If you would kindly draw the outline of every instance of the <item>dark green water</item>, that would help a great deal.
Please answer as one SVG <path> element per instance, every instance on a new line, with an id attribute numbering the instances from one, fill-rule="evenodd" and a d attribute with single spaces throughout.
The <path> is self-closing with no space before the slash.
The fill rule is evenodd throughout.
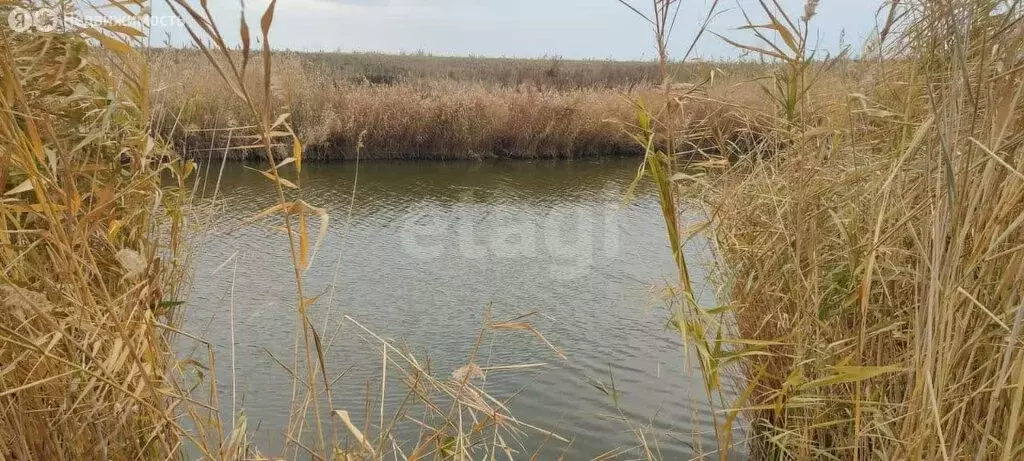
<path id="1" fill-rule="evenodd" d="M 370 432 L 377 432 L 381 359 L 378 345 L 346 319 L 345 315 L 427 359 L 436 375 L 446 377 L 469 359 L 489 305 L 496 321 L 536 311 L 528 320 L 568 357 L 564 362 L 527 332 L 489 333 L 479 349 L 477 363 L 482 367 L 546 362 L 544 367 L 515 371 L 491 371 L 479 386 L 507 404 L 518 419 L 552 431 L 572 441 L 569 445 L 530 431 L 520 436 L 518 459 L 525 459 L 542 445 L 540 459 L 588 459 L 614 449 L 636 447 L 637 438 L 630 428 L 641 428 L 659 459 L 688 459 L 698 443 L 706 452 L 715 446 L 698 372 L 689 365 L 677 333 L 664 329 L 666 314 L 658 294 L 675 276 L 656 197 L 642 187 L 625 206 L 621 201 L 636 172 L 637 160 L 616 159 L 599 161 L 488 163 L 369 163 L 358 167 L 358 186 L 349 218 L 356 164 L 306 165 L 302 180 L 304 199 L 331 212 L 330 231 L 304 280 L 307 295 L 323 295 L 309 314 L 330 345 L 326 358 L 329 376 L 341 376 L 333 386 L 333 407 L 350 411 L 357 425 L 363 425 L 367 398 L 371 401 Z M 268 455 L 280 450 L 292 392 L 290 376 L 269 354 L 291 364 L 295 328 L 295 292 L 286 236 L 268 223 L 247 224 L 242 221 L 277 202 L 269 180 L 237 165 L 228 165 L 219 189 L 225 207 L 200 246 L 186 329 L 215 343 L 222 409 L 231 414 L 230 329 L 233 300 L 237 407 L 244 408 L 257 445 Z M 712 259 L 698 241 L 687 248 L 699 286 L 703 286 L 703 263 Z M 391 411 L 405 394 L 389 378 L 384 407 Z M 621 411 L 590 382 L 615 383 Z M 710 286 L 702 294 L 705 304 L 714 304 Z M 633 459 L 640 453 L 632 449 L 618 458 Z M 213 176 L 205 192 L 213 193 Z M 423 414 L 421 404 L 411 413 Z"/>

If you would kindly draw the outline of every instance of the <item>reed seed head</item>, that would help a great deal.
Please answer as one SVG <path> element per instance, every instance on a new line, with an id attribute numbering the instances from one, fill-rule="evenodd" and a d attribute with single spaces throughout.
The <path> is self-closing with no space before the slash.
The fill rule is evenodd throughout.
<path id="1" fill-rule="evenodd" d="M 805 22 L 809 22 L 816 14 L 818 5 L 820 0 L 807 0 L 804 6 L 804 14 L 801 19 Z"/>

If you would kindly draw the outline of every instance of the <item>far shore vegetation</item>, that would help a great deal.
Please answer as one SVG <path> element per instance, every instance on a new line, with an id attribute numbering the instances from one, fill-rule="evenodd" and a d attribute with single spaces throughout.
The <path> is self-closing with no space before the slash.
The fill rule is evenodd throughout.
<path id="1" fill-rule="evenodd" d="M 273 103 L 288 107 L 290 118 L 310 160 L 354 159 L 359 144 L 361 159 L 392 159 L 573 158 L 603 156 L 641 156 L 644 150 L 628 133 L 637 109 L 636 99 L 657 100 L 663 82 L 657 62 L 622 62 L 597 60 L 527 59 L 393 55 L 374 53 L 316 53 L 274 52 Z M 245 127 L 246 107 L 223 87 L 214 68 L 197 49 L 160 49 L 149 52 L 156 89 L 154 96 L 163 134 L 190 158 L 260 158 L 260 152 L 244 146 L 254 127 Z M 759 140 L 757 126 L 746 122 L 763 103 L 757 79 L 772 67 L 758 62 L 696 62 L 670 65 L 674 92 L 689 97 L 685 153 L 699 158 L 725 143 L 737 144 L 731 151 L 738 153 Z M 261 77 L 255 65 L 245 80 L 250 87 L 257 88 Z M 234 131 L 227 151 L 229 131 Z M 714 79 L 715 85 L 701 85 Z"/>

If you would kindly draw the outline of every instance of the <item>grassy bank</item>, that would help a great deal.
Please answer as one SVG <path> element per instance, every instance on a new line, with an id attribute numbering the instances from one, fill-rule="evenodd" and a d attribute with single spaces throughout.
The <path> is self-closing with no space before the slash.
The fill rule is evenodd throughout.
<path id="1" fill-rule="evenodd" d="M 643 150 L 626 131 L 634 118 L 636 99 L 650 99 L 661 81 L 649 74 L 658 68 L 654 63 L 529 60 L 411 56 L 280 53 L 274 54 L 273 106 L 289 114 L 310 159 L 352 159 L 361 140 L 363 159 L 393 159 L 556 158 L 605 155 L 640 155 Z M 246 108 L 219 81 L 219 75 L 197 50 L 162 50 L 152 54 L 158 116 L 164 119 L 165 135 L 191 157 L 221 156 L 227 144 L 227 131 L 209 132 L 247 119 Z M 706 149 L 727 143 L 748 144 L 758 139 L 741 108 L 761 102 L 756 84 L 748 79 L 759 66 L 752 64 L 691 64 L 675 66 L 687 78 L 675 87 L 680 96 L 693 89 L 689 84 L 715 77 L 725 81 L 689 98 L 690 118 L 685 135 L 697 147 Z M 254 150 L 232 150 L 228 154 L 236 159 L 259 154 Z M 256 69 L 246 77 L 248 87 L 257 88 L 260 77 Z M 235 132 L 233 146 L 247 145 L 237 136 L 253 134 L 249 128 Z"/>

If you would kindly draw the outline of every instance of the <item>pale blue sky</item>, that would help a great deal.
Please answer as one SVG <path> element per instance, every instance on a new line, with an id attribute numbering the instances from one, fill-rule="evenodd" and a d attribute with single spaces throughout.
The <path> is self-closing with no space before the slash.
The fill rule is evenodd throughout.
<path id="1" fill-rule="evenodd" d="M 650 59 L 654 57 L 650 27 L 616 0 L 278 0 L 271 42 L 274 48 L 299 50 L 409 52 L 423 51 L 432 54 L 530 57 L 555 56 L 570 58 Z M 835 52 L 844 30 L 847 43 L 857 48 L 866 40 L 876 24 L 876 12 L 883 0 L 821 0 L 817 16 L 812 23 L 819 48 Z M 763 18 L 756 0 L 722 0 L 719 8 L 721 12 L 710 29 L 727 36 L 741 38 L 747 35 L 734 29 L 744 22 L 739 8 L 747 10 L 755 20 Z M 672 42 L 676 54 L 684 52 L 712 0 L 684 0 Z M 237 41 L 239 2 L 230 0 L 212 0 L 211 4 L 222 30 Z M 697 55 L 706 59 L 737 57 L 737 51 L 713 35 L 707 35 L 698 46 Z M 254 33 L 258 33 L 259 16 L 270 0 L 251 0 L 247 2 L 247 18 Z M 167 31 L 175 44 L 180 45 L 189 39 L 181 28 L 170 27 L 153 30 L 155 41 L 162 42 Z M 779 0 L 794 17 L 802 16 L 804 0 Z M 170 14 L 163 2 L 158 0 L 153 15 Z M 634 0 L 634 4 L 644 11 L 650 8 L 651 0 Z"/>

